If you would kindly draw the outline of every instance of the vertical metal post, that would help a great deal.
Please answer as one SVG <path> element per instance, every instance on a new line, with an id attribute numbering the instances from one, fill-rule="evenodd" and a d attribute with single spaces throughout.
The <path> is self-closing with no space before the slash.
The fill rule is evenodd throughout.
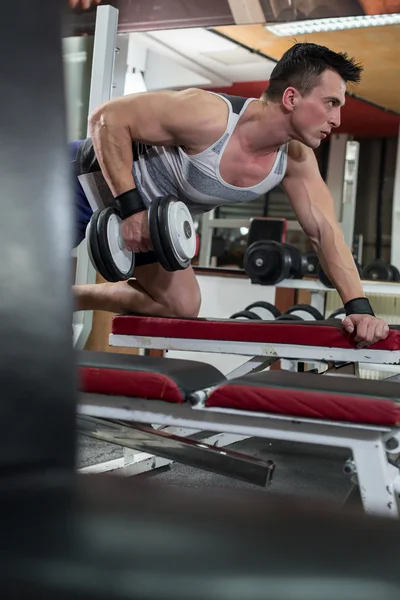
<path id="1" fill-rule="evenodd" d="M 120 81 L 113 90 L 115 62 L 117 47 L 117 32 L 119 11 L 111 6 L 99 6 L 97 9 L 93 57 L 89 109 L 89 114 L 96 108 L 107 101 L 121 89 Z M 96 280 L 96 272 L 89 259 L 85 239 L 77 249 L 77 263 L 75 284 L 94 284 Z M 81 311 L 74 314 L 73 326 L 75 347 L 80 349 L 84 347 L 91 331 L 93 320 L 93 311 Z M 124 52 L 126 57 L 127 47 Z"/>
<path id="2" fill-rule="evenodd" d="M 201 241 L 199 259 L 199 266 L 204 267 L 210 266 L 210 262 L 212 246 L 213 228 L 212 221 L 214 217 L 214 210 L 208 212 L 203 214 L 201 220 Z"/>
<path id="3" fill-rule="evenodd" d="M 341 225 L 346 243 L 352 250 L 354 239 L 354 229 L 356 205 L 358 170 L 360 143 L 355 141 L 348 141 L 346 145 L 345 164 L 343 187 L 343 199 Z"/>
<path id="4" fill-rule="evenodd" d="M 42 0 L 40 8 L 30 0 L 19 0 L 8 5 L 7 17 L 0 20 L 1 135 L 0 164 L 1 193 L 0 246 L 2 256 L 0 286 L 0 371 L 1 393 L 0 417 L 3 430 L 0 440 L 0 470 L 2 485 L 6 485 L 8 476 L 14 485 L 31 486 L 34 481 L 57 485 L 70 482 L 75 470 L 75 429 L 76 395 L 75 366 L 71 341 L 72 297 L 70 283 L 70 250 L 73 238 L 73 206 L 67 148 L 66 120 L 60 18 L 62 13 L 60 0 Z M 20 43 L 15 44 L 15 31 L 19 31 Z"/>
<path id="5" fill-rule="evenodd" d="M 400 266 L 400 127 L 399 127 L 397 151 L 396 165 L 394 181 L 393 203 L 392 208 L 392 223 L 391 246 L 391 256 L 390 261 L 392 265 Z"/>
<path id="6" fill-rule="evenodd" d="M 333 134 L 331 138 L 326 182 L 334 201 L 335 211 L 336 216 L 342 228 L 345 240 L 348 246 L 352 249 L 354 233 L 354 223 L 356 203 L 357 182 L 359 153 L 359 143 L 350 140 L 348 134 Z"/>

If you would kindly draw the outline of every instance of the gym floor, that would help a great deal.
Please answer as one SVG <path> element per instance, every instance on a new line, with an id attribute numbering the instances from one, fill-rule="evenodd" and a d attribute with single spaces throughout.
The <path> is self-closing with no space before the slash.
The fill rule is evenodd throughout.
<path id="1" fill-rule="evenodd" d="M 258 457 L 273 460 L 276 465 L 274 479 L 270 487 L 264 489 L 225 477 L 175 463 L 166 469 L 152 472 L 150 476 L 167 485 L 202 489 L 211 488 L 222 490 L 239 489 L 255 492 L 277 494 L 302 499 L 320 500 L 339 507 L 344 501 L 351 487 L 351 481 L 342 472 L 343 464 L 350 455 L 348 450 L 272 440 L 257 439 L 253 438 L 234 444 L 232 448 Z M 78 437 L 78 468 L 84 467 L 121 457 L 124 451 L 120 447 L 82 436 Z"/>

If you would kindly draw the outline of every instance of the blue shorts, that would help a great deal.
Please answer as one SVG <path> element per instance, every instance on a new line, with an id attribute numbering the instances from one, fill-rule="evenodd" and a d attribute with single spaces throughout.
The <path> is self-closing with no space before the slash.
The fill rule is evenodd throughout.
<path id="1" fill-rule="evenodd" d="M 86 228 L 89 222 L 93 212 L 89 204 L 82 187 L 78 179 L 76 169 L 76 161 L 77 151 L 82 141 L 78 141 L 70 142 L 68 145 L 71 164 L 73 175 L 73 184 L 74 202 L 76 213 L 76 219 L 74 247 L 78 246 L 81 243 L 85 236 Z"/>
<path id="2" fill-rule="evenodd" d="M 77 247 L 85 237 L 86 229 L 93 213 L 77 175 L 76 166 L 76 161 L 77 151 L 82 141 L 78 140 L 68 144 L 73 176 L 73 188 L 76 219 L 74 247 Z M 151 251 L 149 252 L 136 254 L 135 261 L 136 266 L 142 266 L 158 262 L 155 253 Z"/>

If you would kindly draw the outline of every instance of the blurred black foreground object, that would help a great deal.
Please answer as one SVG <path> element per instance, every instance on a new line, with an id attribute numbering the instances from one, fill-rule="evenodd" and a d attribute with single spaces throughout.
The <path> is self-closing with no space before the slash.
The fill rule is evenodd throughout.
<path id="1" fill-rule="evenodd" d="M 400 571 L 398 563 L 399 522 L 340 512 L 308 504 L 265 501 L 265 494 L 243 492 L 225 493 L 194 492 L 161 486 L 157 483 L 98 475 L 78 477 L 72 491 L 64 493 L 43 489 L 3 494 L 0 502 L 1 526 L 1 597 L 10 600 L 35 597 L 45 600 L 87 599 L 196 600 L 317 600 L 386 600 L 400 597 Z"/>

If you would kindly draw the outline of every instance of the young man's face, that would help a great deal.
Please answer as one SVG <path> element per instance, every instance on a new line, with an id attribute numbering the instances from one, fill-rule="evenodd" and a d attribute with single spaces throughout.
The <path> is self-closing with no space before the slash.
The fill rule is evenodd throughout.
<path id="1" fill-rule="evenodd" d="M 296 89 L 296 96 L 293 100 L 294 104 L 291 117 L 291 123 L 295 138 L 312 148 L 317 148 L 321 142 L 331 131 L 331 129 L 339 126 L 341 121 L 341 108 L 344 104 L 346 87 L 342 78 L 335 71 L 327 70 L 321 75 L 318 83 L 309 95 L 303 97 Z"/>

